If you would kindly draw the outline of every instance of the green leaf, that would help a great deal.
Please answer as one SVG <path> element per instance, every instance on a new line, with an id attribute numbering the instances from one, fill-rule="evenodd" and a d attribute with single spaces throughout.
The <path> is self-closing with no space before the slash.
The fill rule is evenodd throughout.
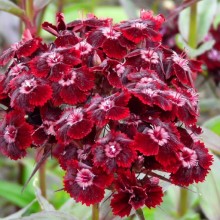
<path id="1" fill-rule="evenodd" d="M 201 194 L 200 199 L 200 205 L 203 212 L 209 220 L 210 219 L 219 219 L 220 213 L 220 183 L 220 171 L 219 173 L 220 162 L 219 158 L 213 155 L 214 157 L 214 162 L 211 168 L 211 171 L 206 178 L 205 182 L 197 184 L 198 192 Z"/>
<path id="2" fill-rule="evenodd" d="M 0 0 L 0 10 L 13 14 L 17 16 L 21 17 L 25 14 L 24 10 L 23 10 L 11 1 L 7 0 Z"/>
<path id="3" fill-rule="evenodd" d="M 19 220 L 80 220 L 76 218 L 71 215 L 61 212 L 57 211 L 43 211 L 35 214 L 29 215 L 31 216 L 19 218 Z"/>
<path id="4" fill-rule="evenodd" d="M 42 10 L 43 8 L 49 4 L 52 0 L 34 0 L 34 4 L 33 2 L 35 10 L 38 11 Z"/>
<path id="5" fill-rule="evenodd" d="M 180 190 L 181 188 L 177 186 L 170 186 L 166 192 L 166 193 L 163 199 L 163 203 L 159 207 L 155 209 L 154 216 L 155 220 L 159 219 L 168 220 L 184 219 L 184 215 L 181 219 L 179 216 L 179 202 L 181 198 L 180 195 Z M 186 214 L 187 216 L 190 212 L 191 214 L 189 215 L 194 215 L 193 213 L 193 209 L 192 209 L 198 202 L 198 197 L 199 195 L 194 191 L 196 190 L 195 187 L 191 186 L 189 187 L 188 188 L 188 197 L 187 210 L 188 210 Z"/>
<path id="6" fill-rule="evenodd" d="M 179 34 L 177 35 L 176 36 L 176 42 L 179 48 L 183 50 L 186 50 L 186 53 L 191 57 L 196 57 L 213 48 L 213 46 L 215 43 L 215 41 L 214 40 L 210 40 L 205 42 L 202 44 L 196 49 L 191 48 L 184 40 L 180 34 Z"/>
<path id="7" fill-rule="evenodd" d="M 155 220 L 154 213 L 155 213 L 155 209 L 150 209 L 146 207 L 144 209 L 143 207 L 143 212 L 145 219 L 150 220 Z"/>
<path id="8" fill-rule="evenodd" d="M 215 133 L 219 135 L 220 135 L 220 115 L 216 116 L 206 121 L 203 125 L 205 127 L 209 129 Z"/>
<path id="9" fill-rule="evenodd" d="M 0 184 L 0 197 L 2 197 L 6 199 L 16 205 L 22 208 L 26 206 L 35 199 L 35 196 L 33 192 L 27 190 L 22 193 L 22 186 L 18 184 L 9 182 L 7 181 L 2 181 L 1 179 Z M 32 211 L 34 209 L 36 212 L 38 209 L 38 205 L 37 207 L 36 205 L 32 207 Z"/>
<path id="10" fill-rule="evenodd" d="M 215 13 L 216 15 L 217 4 L 217 0 L 204 0 L 197 3 L 197 45 L 204 40 L 204 38 L 207 34 L 214 19 Z M 185 41 L 188 41 L 189 31 L 190 13 L 190 9 L 189 7 L 187 8 L 181 12 L 178 20 L 178 24 L 179 30 L 181 35 Z"/>
<path id="11" fill-rule="evenodd" d="M 208 148 L 215 154 L 220 155 L 220 136 L 208 129 L 204 127 L 203 128 L 203 132 L 201 136 L 207 148 Z"/>
<path id="12" fill-rule="evenodd" d="M 41 193 L 41 190 L 38 188 L 36 182 L 37 184 L 37 180 L 36 178 L 33 185 L 35 189 L 35 192 L 38 203 L 40 204 L 42 210 L 49 211 L 55 211 L 55 209 L 52 204 L 49 203 L 46 198 L 43 197 Z"/>
<path id="13" fill-rule="evenodd" d="M 10 215 L 5 218 L 1 219 L 2 220 L 14 220 L 19 218 L 23 216 L 22 215 L 26 213 L 27 211 L 37 200 L 36 199 L 34 200 L 29 204 L 22 209 L 17 212 L 14 213 Z"/>

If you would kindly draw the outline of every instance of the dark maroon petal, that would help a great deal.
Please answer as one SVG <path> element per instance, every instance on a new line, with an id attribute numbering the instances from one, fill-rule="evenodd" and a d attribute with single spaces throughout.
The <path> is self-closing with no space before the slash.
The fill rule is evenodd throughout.
<path id="1" fill-rule="evenodd" d="M 209 169 L 212 164 L 213 160 L 213 158 L 209 153 L 207 148 L 205 148 L 204 144 L 201 142 L 199 141 L 195 143 L 193 147 L 193 151 L 194 149 L 197 155 L 198 159 L 198 161 L 199 165 L 205 169 Z"/>
<path id="2" fill-rule="evenodd" d="M 63 144 L 68 144 L 72 141 L 68 135 L 67 134 L 69 127 L 67 126 L 63 126 L 56 129 L 59 129 L 59 132 L 56 133 L 56 138 L 58 141 L 58 143 Z"/>
<path id="3" fill-rule="evenodd" d="M 16 90 L 10 95 L 11 99 L 10 102 L 10 106 L 16 109 L 24 110 L 29 111 L 33 111 L 34 107 L 34 106 L 29 103 L 29 100 L 27 95 L 25 93 L 24 95 L 18 92 L 20 91 L 18 89 Z"/>
<path id="4" fill-rule="evenodd" d="M 94 77 L 94 73 L 90 72 L 87 68 L 84 67 L 82 68 L 74 70 L 77 72 L 76 83 L 78 88 L 82 91 L 87 91 L 93 88 L 94 86 L 94 82 L 95 78 Z"/>
<path id="5" fill-rule="evenodd" d="M 117 194 L 114 194 L 110 204 L 112 208 L 114 215 L 119 215 L 120 217 L 129 216 L 129 215 L 131 211 L 132 207 L 128 202 L 130 198 L 130 194 L 127 192 L 122 192 L 122 191 Z"/>
<path id="6" fill-rule="evenodd" d="M 6 50 L 1 54 L 0 59 L 0 66 L 4 66 L 5 65 L 13 58 L 15 54 L 15 50 L 12 48 L 10 48 Z"/>
<path id="7" fill-rule="evenodd" d="M 126 146 L 128 147 L 124 147 L 123 152 L 118 155 L 117 159 L 117 163 L 119 167 L 129 168 L 136 158 L 136 150 L 135 152 L 133 148 L 132 150 L 132 146 Z"/>
<path id="8" fill-rule="evenodd" d="M 147 196 L 143 188 L 135 186 L 136 187 L 132 187 L 132 191 L 133 191 L 131 196 L 129 202 L 135 210 L 136 210 L 141 207 L 145 204 L 145 199 L 146 201 Z"/>
<path id="9" fill-rule="evenodd" d="M 63 30 L 67 29 L 66 28 L 66 25 L 64 20 L 64 16 L 63 13 L 57 13 L 56 18 L 57 29 L 58 31 Z"/>
<path id="10" fill-rule="evenodd" d="M 136 46 L 136 44 L 134 42 L 130 41 L 124 37 L 123 36 L 119 36 L 118 40 L 119 40 L 120 45 L 126 48 L 131 49 L 135 48 Z"/>
<path id="11" fill-rule="evenodd" d="M 43 106 L 52 96 L 52 90 L 50 86 L 48 85 L 39 85 L 34 91 L 29 94 L 29 101 L 31 105 L 38 106 Z"/>
<path id="12" fill-rule="evenodd" d="M 60 52 L 63 56 L 64 57 L 63 60 L 64 63 L 69 65 L 71 66 L 75 66 L 81 63 L 81 60 L 79 59 L 80 55 L 79 51 L 78 51 L 74 49 L 68 50 L 70 49 L 65 49 L 67 50 L 63 50 Z"/>
<path id="13" fill-rule="evenodd" d="M 96 110 L 91 113 L 89 113 L 89 117 L 90 117 L 96 122 L 96 126 L 97 125 L 100 127 L 102 127 L 107 124 L 109 120 L 107 118 L 106 120 L 106 115 L 104 111 L 100 110 Z"/>
<path id="14" fill-rule="evenodd" d="M 92 129 L 93 125 L 92 121 L 88 120 L 83 120 L 73 125 L 69 129 L 67 133 L 70 137 L 76 139 L 80 139 L 84 137 L 90 133 Z"/>
<path id="15" fill-rule="evenodd" d="M 141 30 L 137 28 L 133 27 L 128 27 L 130 28 L 123 29 L 122 32 L 124 36 L 125 37 L 129 40 L 135 43 L 136 44 L 140 43 L 143 39 L 143 35 Z"/>
<path id="16" fill-rule="evenodd" d="M 144 35 L 150 40 L 154 42 L 160 42 L 162 38 L 161 34 L 154 30 L 150 28 L 146 28 L 148 29 L 144 29 L 142 33 Z"/>
<path id="17" fill-rule="evenodd" d="M 1 145 L 0 150 L 2 154 L 12 159 L 12 160 L 16 160 L 20 159 L 26 155 L 26 151 L 24 150 L 19 149 L 14 143 L 10 144 L 2 143 L 1 141 Z"/>
<path id="18" fill-rule="evenodd" d="M 71 143 L 67 145 L 63 145 L 59 144 L 58 143 L 57 148 L 61 148 L 57 155 L 54 156 L 58 157 L 59 163 L 61 167 L 62 167 L 65 171 L 67 168 L 68 161 L 76 159 L 77 161 L 78 157 L 77 151 L 79 150 L 78 147 Z"/>
<path id="19" fill-rule="evenodd" d="M 116 106 L 126 106 L 128 103 L 131 97 L 129 93 L 128 92 L 124 92 L 122 93 L 116 94 L 114 100 Z"/>
<path id="20" fill-rule="evenodd" d="M 24 118 L 25 114 L 21 111 L 19 111 L 13 110 L 5 115 L 0 125 L 0 144 L 1 142 L 0 149 L 1 153 L 9 157 L 14 160 L 20 159 L 20 158 L 25 156 L 27 152 L 24 150 L 30 146 L 32 142 L 31 135 L 33 131 L 33 127 L 27 123 L 26 122 Z"/>
<path id="21" fill-rule="evenodd" d="M 102 45 L 106 38 L 102 33 L 101 31 L 93 31 L 95 32 L 90 32 L 92 33 L 88 36 L 87 41 L 88 43 L 97 48 L 102 46 Z"/>
<path id="22" fill-rule="evenodd" d="M 42 28 L 52 34 L 56 36 L 58 36 L 57 27 L 54 25 L 48 22 L 44 22 L 42 25 Z"/>
<path id="23" fill-rule="evenodd" d="M 18 57 L 19 58 L 23 56 L 24 57 L 30 56 L 31 55 L 39 48 L 41 43 L 41 39 L 39 38 L 34 38 L 26 42 L 22 45 L 20 46 L 16 52 L 16 54 Z"/>
<path id="24" fill-rule="evenodd" d="M 76 202 L 81 202 L 82 204 L 86 204 L 87 206 L 98 203 L 104 198 L 104 189 L 96 186 L 94 185 L 87 187 L 84 189 L 77 184 L 77 183 L 70 180 L 66 181 L 64 176 L 64 189 L 69 193 L 71 197 L 75 199 Z"/>
<path id="25" fill-rule="evenodd" d="M 192 168 L 188 168 L 182 167 L 175 173 L 171 174 L 170 178 L 172 182 L 173 183 L 177 185 L 183 186 L 187 186 L 195 182 L 200 182 L 204 181 L 206 174 L 207 176 L 208 170 L 203 168 L 200 166 L 196 166 Z"/>
<path id="26" fill-rule="evenodd" d="M 59 35 L 57 38 L 54 42 L 55 43 L 57 47 L 65 47 L 72 46 L 78 43 L 79 40 L 78 39 L 74 34 L 70 33 L 65 33 L 67 34 Z"/>
<path id="27" fill-rule="evenodd" d="M 191 82 L 190 82 L 188 74 L 190 73 L 186 71 L 178 65 L 174 63 L 173 65 L 175 72 L 175 73 L 177 77 L 180 81 L 181 82 L 184 84 L 191 86 Z"/>
<path id="28" fill-rule="evenodd" d="M 125 107 L 115 106 L 116 107 L 112 107 L 108 112 L 107 111 L 106 118 L 114 120 L 120 120 L 126 118 L 130 115 L 129 109 Z"/>
<path id="29" fill-rule="evenodd" d="M 47 76 L 50 70 L 50 68 L 45 58 L 37 57 L 36 57 L 32 59 L 28 64 L 31 70 L 32 74 L 36 76 L 36 77 L 40 77 L 42 78 Z"/>
<path id="30" fill-rule="evenodd" d="M 105 52 L 108 57 L 117 59 L 121 59 L 126 55 L 127 51 L 127 49 L 126 48 L 121 46 L 118 41 L 119 40 L 110 39 L 106 39 L 108 40 L 105 40 L 102 46 L 103 47 L 103 51 Z"/>
<path id="31" fill-rule="evenodd" d="M 48 139 L 48 135 L 45 132 L 43 127 L 44 126 L 40 127 L 33 132 L 32 136 L 33 144 L 37 146 L 43 146 L 47 143 Z"/>
<path id="32" fill-rule="evenodd" d="M 159 148 L 159 152 L 156 156 L 156 160 L 160 163 L 165 167 L 173 164 L 176 164 L 176 167 L 178 167 L 178 159 L 175 149 L 173 149 L 172 145 L 169 143 Z M 169 160 L 166 159 L 169 158 Z"/>
<path id="33" fill-rule="evenodd" d="M 24 124 L 21 124 L 18 130 L 17 134 L 16 143 L 15 141 L 16 145 L 20 148 L 18 149 L 25 149 L 29 147 L 30 147 L 30 146 L 32 142 L 32 140 L 31 135 L 33 131 L 33 127 L 27 123 L 25 122 L 22 123 Z"/>
<path id="34" fill-rule="evenodd" d="M 83 102 L 85 101 L 87 97 L 86 93 L 85 93 L 81 91 L 74 85 L 69 85 L 71 86 L 66 86 L 61 89 L 60 95 L 65 103 L 73 105 L 77 103 Z"/>
<path id="35" fill-rule="evenodd" d="M 159 186 L 148 186 L 150 187 L 146 189 L 146 191 L 147 197 L 145 201 L 145 204 L 148 208 L 155 207 L 161 203 L 162 202 L 163 192 L 161 187 Z"/>
<path id="36" fill-rule="evenodd" d="M 57 63 L 59 64 L 55 64 L 51 69 L 50 74 L 48 78 L 48 79 L 52 81 L 57 82 L 61 79 L 64 74 L 70 71 L 70 67 L 62 63 Z"/>
<path id="37" fill-rule="evenodd" d="M 158 95 L 153 98 L 153 103 L 161 108 L 165 111 L 171 111 L 172 109 L 172 102 L 165 97 L 161 91 Z"/>
<path id="38" fill-rule="evenodd" d="M 152 140 L 148 134 L 137 133 L 134 139 L 134 148 L 142 153 L 147 156 L 156 155 L 158 154 L 159 149 L 159 145 Z"/>
<path id="39" fill-rule="evenodd" d="M 117 88 L 122 88 L 123 87 L 120 79 L 117 74 L 118 73 L 112 72 L 110 72 L 107 77 L 108 80 L 111 85 Z"/>

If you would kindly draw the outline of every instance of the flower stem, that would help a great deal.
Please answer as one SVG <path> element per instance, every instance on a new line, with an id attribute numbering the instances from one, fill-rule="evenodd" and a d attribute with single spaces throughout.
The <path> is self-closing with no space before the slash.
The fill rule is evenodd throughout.
<path id="1" fill-rule="evenodd" d="M 188 207 L 188 190 L 183 188 L 180 189 L 180 194 L 179 209 L 179 216 L 181 217 L 185 215 L 187 211 Z"/>
<path id="2" fill-rule="evenodd" d="M 99 220 L 99 204 L 97 203 L 98 204 L 94 204 L 92 207 L 92 220 Z"/>
<path id="3" fill-rule="evenodd" d="M 197 4 L 195 1 L 195 3 L 191 5 L 190 10 L 190 23 L 189 30 L 188 43 L 191 48 L 196 48 L 197 46 Z M 188 192 L 186 189 L 182 188 L 180 190 L 179 213 L 179 215 L 182 216 L 187 212 L 188 206 Z"/>
<path id="4" fill-rule="evenodd" d="M 42 195 L 42 196 L 46 198 L 47 197 L 46 190 L 46 161 L 40 166 L 39 171 L 39 182 Z"/>
<path id="5" fill-rule="evenodd" d="M 189 30 L 188 43 L 191 48 L 196 48 L 197 46 L 197 3 L 195 3 L 191 5 L 190 10 L 190 23 Z"/>
<path id="6" fill-rule="evenodd" d="M 136 214 L 139 220 L 145 220 L 144 213 L 143 215 L 143 210 L 140 208 L 136 210 Z"/>
<path id="7" fill-rule="evenodd" d="M 28 17 L 32 24 L 33 21 L 34 15 L 34 9 L 33 0 L 27 0 L 26 3 L 26 12 Z"/>

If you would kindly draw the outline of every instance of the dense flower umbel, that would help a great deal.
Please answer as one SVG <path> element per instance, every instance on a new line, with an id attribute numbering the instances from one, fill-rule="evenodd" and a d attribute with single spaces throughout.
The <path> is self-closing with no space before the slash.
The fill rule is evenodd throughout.
<path id="1" fill-rule="evenodd" d="M 23 40 L 5 52 L 0 57 L 0 65 L 4 65 L 11 61 L 5 73 L 0 75 L 0 98 L 2 103 L 8 107 L 8 111 L 0 125 L 0 151 L 5 155 L 13 159 L 18 159 L 24 156 L 28 147 L 44 148 L 49 145 L 53 147 L 52 152 L 66 173 L 64 180 L 64 188 L 76 201 L 89 205 L 100 202 L 103 198 L 106 189 L 112 190 L 111 205 L 114 214 L 122 217 L 130 214 L 132 209 L 137 209 L 143 206 L 154 207 L 161 203 L 163 195 L 162 189 L 157 171 L 169 173 L 170 177 L 166 180 L 180 186 L 187 186 L 192 183 L 203 181 L 212 162 L 212 158 L 203 144 L 198 138 L 200 131 L 195 125 L 198 115 L 198 96 L 192 84 L 191 74 L 199 69 L 194 62 L 161 45 L 161 37 L 159 30 L 164 20 L 162 14 L 154 17 L 152 13 L 147 11 L 142 11 L 139 19 L 124 22 L 114 25 L 110 19 L 98 19 L 93 15 L 89 15 L 85 20 L 77 20 L 65 25 L 63 14 L 58 14 L 56 26 L 45 21 L 43 28 L 57 37 L 55 41 L 47 45 L 37 38 L 24 36 Z"/>

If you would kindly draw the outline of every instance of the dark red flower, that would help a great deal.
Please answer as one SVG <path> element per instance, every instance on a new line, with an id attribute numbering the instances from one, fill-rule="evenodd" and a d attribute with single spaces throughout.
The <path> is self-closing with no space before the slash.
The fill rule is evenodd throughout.
<path id="1" fill-rule="evenodd" d="M 90 43 L 93 47 L 97 48 L 101 47 L 106 55 L 111 58 L 120 59 L 121 59 L 126 55 L 127 51 L 127 47 L 130 47 L 130 45 L 126 46 L 123 42 L 125 41 L 122 36 L 120 32 L 116 31 L 113 27 L 102 27 L 90 33 L 87 39 L 88 43 Z"/>
<path id="2" fill-rule="evenodd" d="M 165 167 L 169 166 L 178 162 L 177 151 L 183 147 L 179 139 L 179 135 L 177 130 L 174 124 L 168 123 L 157 122 L 149 128 L 145 128 L 145 130 L 141 133 L 137 133 L 134 139 L 134 145 L 135 149 L 136 149 L 142 153 L 147 156 L 150 156 L 155 155 L 156 160 L 160 163 Z M 177 170 L 178 166 L 176 166 Z M 169 160 L 166 159 L 169 158 Z"/>
<path id="3" fill-rule="evenodd" d="M 37 56 L 28 63 L 33 74 L 37 77 L 46 78 L 46 76 L 49 80 L 57 82 L 61 79 L 62 75 L 69 71 L 73 67 L 81 63 L 81 60 L 79 59 L 80 55 L 79 51 L 78 51 L 73 48 L 69 49 L 67 48 L 63 48 L 61 49 L 57 49 L 45 53 L 40 56 Z"/>
<path id="4" fill-rule="evenodd" d="M 141 180 L 136 178 L 134 174 L 135 173 L 125 172 L 124 173 L 120 175 L 115 184 L 116 184 L 117 193 L 113 195 L 113 197 L 111 201 L 111 205 L 113 212 L 115 215 L 119 215 L 121 217 L 128 216 L 130 213 L 132 208 L 137 209 L 145 205 L 149 208 L 154 207 L 162 202 L 162 198 L 163 194 L 161 187 L 157 185 L 159 181 L 155 181 L 154 178 Z"/>
<path id="5" fill-rule="evenodd" d="M 41 45 L 41 39 L 39 38 L 32 38 L 30 39 L 24 39 L 18 43 L 16 43 L 13 45 L 8 49 L 3 52 L 3 53 L 0 57 L 0 66 L 3 66 L 7 64 L 12 58 L 16 57 L 18 58 L 31 56 Z"/>
<path id="6" fill-rule="evenodd" d="M 51 107 L 50 105 L 46 105 L 42 107 L 40 112 L 41 114 L 41 116 L 42 124 L 36 128 L 32 135 L 33 144 L 37 146 L 43 146 L 49 141 L 51 137 L 56 135 L 56 133 L 54 129 L 55 123 L 60 117 L 61 113 L 61 110 L 58 108 Z"/>
<path id="7" fill-rule="evenodd" d="M 7 156 L 14 160 L 20 159 L 20 158 L 25 156 L 26 154 L 26 150 L 31 144 L 32 143 L 31 134 L 33 130 L 32 126 L 28 124 L 25 120 L 25 116 L 23 112 L 17 111 L 12 111 L 5 115 L 5 116 L 3 120 L 1 121 L 0 126 L 0 151 L 2 154 Z"/>
<path id="8" fill-rule="evenodd" d="M 202 131 L 196 124 L 198 116 L 198 93 L 193 87 L 194 75 L 201 70 L 200 62 L 188 59 L 185 53 L 179 54 L 162 45 L 159 31 L 164 20 L 163 15 L 153 16 L 152 12 L 142 10 L 139 19 L 124 21 L 118 24 L 113 24 L 112 19 L 99 19 L 91 14 L 84 19 L 74 21 L 66 24 L 62 13 L 57 13 L 55 25 L 45 22 L 42 27 L 57 38 L 48 44 L 41 43 L 41 39 L 32 37 L 29 30 L 25 31 L 22 41 L 5 52 L 0 57 L 0 65 L 4 65 L 11 61 L 4 74 L 0 74 L 0 96 L 2 107 L 7 110 L 0 113 L 3 119 L 0 125 L 0 151 L 14 160 L 25 156 L 27 147 L 31 145 L 39 148 L 44 152 L 42 160 L 51 153 L 55 157 L 60 165 L 66 172 L 64 179 L 64 188 L 76 201 L 89 205 L 99 203 L 103 198 L 107 188 L 111 193 L 111 205 L 114 214 L 121 217 L 128 216 L 132 209 L 138 209 L 143 206 L 154 207 L 161 203 L 163 194 L 159 179 L 165 180 L 158 171 L 170 177 L 169 181 L 175 185 L 186 186 L 195 182 L 203 181 L 209 170 L 212 162 L 212 158 L 202 143 L 197 140 Z M 212 55 L 218 59 L 218 55 L 214 51 Z M 11 111 L 4 117 L 6 111 Z"/>
<path id="9" fill-rule="evenodd" d="M 118 29 L 122 32 L 124 37 L 125 37 L 129 40 L 137 44 L 141 42 L 141 41 L 145 39 L 149 41 L 155 42 L 159 42 L 161 39 L 161 35 L 158 31 L 164 21 L 164 17 L 161 15 L 154 17 L 152 11 L 148 11 L 142 10 L 140 15 L 140 19 L 133 20 L 129 21 L 125 21 L 118 25 Z"/>
<path id="10" fill-rule="evenodd" d="M 100 169 L 92 168 L 86 165 L 75 160 L 69 162 L 67 166 L 67 170 L 66 174 L 64 178 L 64 188 L 70 195 L 70 196 L 76 200 L 76 202 L 82 202 L 82 204 L 86 204 L 87 206 L 100 202 L 104 197 L 105 188 L 111 184 L 112 180 L 112 175 L 107 174 L 101 170 Z"/>
<path id="11" fill-rule="evenodd" d="M 208 153 L 208 151 L 204 146 L 204 144 L 199 141 L 197 141 L 190 146 L 186 146 L 180 151 L 178 153 L 179 160 L 181 165 L 177 171 L 177 172 L 171 174 L 170 178 L 173 183 L 179 185 L 183 186 L 187 186 L 192 183 L 197 182 L 196 183 L 204 181 L 205 177 L 209 171 L 213 160 L 212 156 Z"/>
<path id="12" fill-rule="evenodd" d="M 33 111 L 34 107 L 37 106 L 42 106 L 51 98 L 52 94 L 52 90 L 50 86 L 47 81 L 36 77 L 30 74 L 23 74 L 14 78 L 10 83 L 10 95 L 11 101 L 10 103 L 11 107 L 28 111 Z"/>
<path id="13" fill-rule="evenodd" d="M 130 98 L 130 97 L 129 93 L 125 92 L 120 92 L 122 93 L 116 93 L 108 97 L 104 98 L 100 97 L 102 96 L 96 95 L 91 101 L 91 103 L 87 110 L 89 117 L 96 121 L 97 125 L 101 127 L 107 124 L 109 120 L 120 120 L 125 118 L 129 116 L 129 110 L 126 106 Z"/>
<path id="14" fill-rule="evenodd" d="M 94 162 L 95 166 L 101 167 L 108 173 L 112 173 L 116 171 L 118 167 L 129 168 L 136 157 L 136 153 L 132 147 L 132 140 L 127 137 L 127 135 L 120 132 L 115 132 L 111 131 L 104 137 L 97 140 L 95 145 L 93 146 L 92 150 L 94 157 Z"/>
<path id="15" fill-rule="evenodd" d="M 48 22 L 44 22 L 42 25 L 42 28 L 57 37 L 54 43 L 58 47 L 70 47 L 77 43 L 78 43 L 79 39 L 74 33 L 74 32 L 67 30 L 67 27 L 65 23 L 63 14 L 61 13 L 57 13 L 56 18 L 56 25 L 54 25 Z"/>
<path id="16" fill-rule="evenodd" d="M 93 121 L 90 120 L 86 118 L 86 116 L 85 111 L 81 108 L 75 108 L 71 107 L 73 108 L 68 108 L 64 110 L 60 118 L 56 123 L 55 127 L 56 133 L 56 137 L 59 143 L 68 144 L 71 142 L 71 139 L 79 139 L 83 138 L 91 132 L 93 125 Z"/>
<path id="17" fill-rule="evenodd" d="M 54 92 L 53 97 L 53 101 L 55 105 L 59 105 L 63 103 L 71 104 L 72 105 L 86 101 L 88 95 L 87 91 L 91 90 L 93 88 L 94 84 L 94 76 L 92 72 L 87 68 L 86 67 L 82 67 L 78 69 L 72 69 L 67 72 L 64 73 L 58 82 L 52 84 L 53 90 Z"/>

